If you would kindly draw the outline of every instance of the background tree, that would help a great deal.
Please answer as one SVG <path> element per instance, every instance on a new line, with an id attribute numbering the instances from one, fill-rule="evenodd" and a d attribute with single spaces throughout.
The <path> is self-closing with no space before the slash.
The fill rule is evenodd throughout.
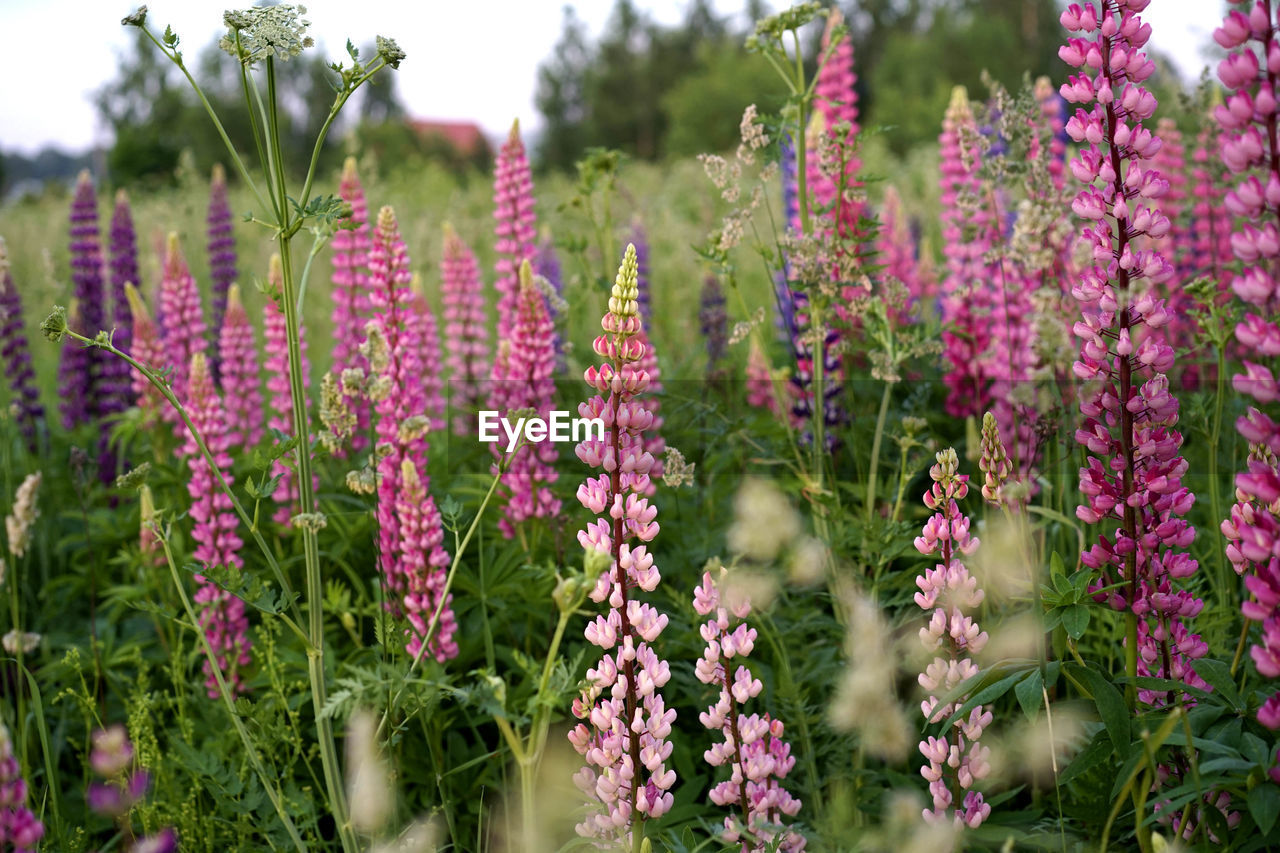
<path id="1" fill-rule="evenodd" d="M 111 129 L 115 140 L 107 156 L 107 166 L 114 183 L 134 183 L 140 179 L 171 180 L 183 150 L 191 151 L 193 167 L 204 172 L 226 156 L 219 137 L 208 131 L 205 110 L 171 66 L 140 35 L 130 52 L 121 58 L 115 78 L 99 89 L 94 103 L 104 124 Z M 313 51 L 278 65 L 278 85 L 281 95 L 282 142 L 287 163 L 309 162 L 311 146 L 333 100 L 332 73 L 321 51 Z M 214 42 L 202 49 L 191 66 L 208 99 L 220 115 L 231 139 L 247 157 L 254 151 L 247 110 L 240 95 L 237 71 Z M 337 134 L 330 133 L 325 150 L 334 157 Z"/>

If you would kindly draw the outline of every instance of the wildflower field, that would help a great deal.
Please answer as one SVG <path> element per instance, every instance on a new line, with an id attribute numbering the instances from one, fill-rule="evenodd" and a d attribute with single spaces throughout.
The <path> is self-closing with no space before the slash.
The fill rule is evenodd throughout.
<path id="1" fill-rule="evenodd" d="M 324 136 L 356 91 L 413 60 L 389 37 L 332 65 L 333 102 L 309 163 L 284 157 L 278 70 L 313 47 L 304 8 L 282 5 L 225 13 L 222 60 L 241 83 L 250 121 L 232 129 L 205 96 L 179 36 L 139 8 L 123 20 L 199 94 L 226 158 L 210 177 L 184 169 L 170 186 L 126 187 L 85 171 L 70 193 L 0 206 L 0 515 L 0 851 L 835 851 L 1280 849 L 1280 311 L 1280 11 L 1271 0 L 1203 4 L 1223 59 L 1196 89 L 1156 102 L 1146 0 L 1063 2 L 1057 76 L 951 94 L 934 146 L 898 158 L 859 119 L 854 51 L 841 13 L 807 2 L 757 22 L 746 48 L 776 72 L 776 112 L 743 99 L 737 148 L 655 166 L 585 149 L 574 174 L 535 175 L 518 123 L 500 145 L 490 176 L 433 167 L 386 171 L 359 149 L 337 170 L 321 163 Z"/>

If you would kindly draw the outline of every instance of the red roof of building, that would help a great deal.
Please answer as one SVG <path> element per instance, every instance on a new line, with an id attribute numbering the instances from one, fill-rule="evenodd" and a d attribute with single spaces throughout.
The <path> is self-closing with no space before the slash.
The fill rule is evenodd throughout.
<path id="1" fill-rule="evenodd" d="M 448 140 L 461 154 L 469 155 L 481 150 L 488 150 L 488 142 L 479 126 L 473 122 L 456 122 L 421 119 L 413 119 L 409 121 L 410 126 L 422 136 L 441 136 Z"/>

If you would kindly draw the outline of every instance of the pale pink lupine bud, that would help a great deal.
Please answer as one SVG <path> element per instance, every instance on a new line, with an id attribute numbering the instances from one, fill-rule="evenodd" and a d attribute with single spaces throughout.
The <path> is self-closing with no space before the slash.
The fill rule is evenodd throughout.
<path id="1" fill-rule="evenodd" d="M 587 628 L 587 639 L 608 652 L 594 670 L 597 682 L 588 686 L 572 707 L 579 722 L 568 738 L 588 764 L 574 777 L 579 787 L 592 801 L 589 813 L 577 829 L 581 836 L 622 842 L 643 831 L 643 822 L 659 817 L 671 808 L 675 774 L 662 763 L 670 753 L 669 735 L 676 711 L 665 708 L 660 691 L 670 677 L 670 669 L 652 649 L 668 618 L 634 597 L 636 589 L 654 590 L 659 575 L 646 548 L 630 548 L 632 538 L 646 541 L 657 533 L 656 511 L 643 496 L 653 465 L 652 455 L 643 451 L 640 428 L 624 426 L 623 411 L 637 408 L 635 397 L 648 389 L 649 376 L 637 363 L 643 349 L 631 346 L 641 329 L 637 297 L 637 267 L 634 247 L 629 246 L 612 290 L 595 351 L 609 362 L 585 371 L 588 384 L 603 395 L 595 397 L 581 409 L 604 414 L 608 441 L 589 439 L 579 444 L 578 457 L 606 473 L 592 477 L 578 493 L 593 513 L 607 508 L 611 518 L 621 521 L 622 541 L 613 541 L 609 518 L 597 518 L 578 534 L 582 545 L 611 554 L 612 566 L 601 576 L 590 598 L 609 602 L 609 615 L 597 617 Z M 630 721 L 619 720 L 630 706 L 636 713 Z M 629 615 L 624 629 L 621 613 Z"/>
<path id="2" fill-rule="evenodd" d="M 917 549 L 927 555 L 938 554 L 940 562 L 916 580 L 921 592 L 915 599 L 922 608 L 933 610 L 927 625 L 918 632 L 925 649 L 939 653 L 918 679 L 930 694 L 921 707 L 928 723 L 936 722 L 950 711 L 941 708 L 936 694 L 954 686 L 962 674 L 978 671 L 966 654 L 980 651 L 988 637 L 972 619 L 957 608 L 961 597 L 974 606 L 982 600 L 975 581 L 956 557 L 966 545 L 971 552 L 977 543 L 968 537 L 968 521 L 960 512 L 957 501 L 967 494 L 967 477 L 958 474 L 958 458 L 953 448 L 937 453 L 937 463 L 929 471 L 933 482 L 925 497 L 926 506 L 935 512 L 926 524 L 923 536 L 916 540 Z M 985 819 L 981 794 L 977 794 L 971 808 L 948 815 L 956 796 L 986 774 L 985 748 L 974 742 L 991 719 L 989 712 L 980 706 L 974 709 L 967 720 L 957 720 L 954 743 L 947 732 L 921 741 L 918 748 L 928 763 L 920 771 L 929 784 L 934 806 L 923 813 L 931 823 L 953 819 L 964 821 L 974 814 L 975 827 Z M 950 611 L 934 602 L 950 601 Z"/>

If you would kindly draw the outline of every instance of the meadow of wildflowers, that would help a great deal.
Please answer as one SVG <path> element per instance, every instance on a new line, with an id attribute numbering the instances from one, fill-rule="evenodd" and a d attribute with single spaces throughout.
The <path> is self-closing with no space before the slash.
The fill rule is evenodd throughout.
<path id="1" fill-rule="evenodd" d="M 808 2 L 759 20 L 746 48 L 779 72 L 772 114 L 744 97 L 737 148 L 659 167 L 624 163 L 616 151 L 585 150 L 575 178 L 535 172 L 518 122 L 500 143 L 491 175 L 453 176 L 436 167 L 380 178 L 374 153 L 355 151 L 342 166 L 282 162 L 274 73 L 312 45 L 304 8 L 280 5 L 226 13 L 222 47 L 259 121 L 235 137 L 211 106 L 206 130 L 227 142 L 226 166 L 166 188 L 122 188 L 86 171 L 65 199 L 0 207 L 0 488 L 0 850 L 701 851 L 1280 850 L 1280 3 L 1234 0 L 1213 27 L 1222 60 L 1194 92 L 1160 102 L 1147 0 L 1063 3 L 1057 76 L 950 94 L 934 148 L 905 176 L 859 115 L 857 58 L 842 14 Z M 414 59 L 384 36 L 333 66 L 333 120 L 358 89 Z M 184 66 L 176 37 L 140 9 L 123 20 L 165 61 Z M 481 411 L 530 426 L 493 444 L 480 441 Z M 560 411 L 600 426 L 560 443 L 546 426 Z"/>

